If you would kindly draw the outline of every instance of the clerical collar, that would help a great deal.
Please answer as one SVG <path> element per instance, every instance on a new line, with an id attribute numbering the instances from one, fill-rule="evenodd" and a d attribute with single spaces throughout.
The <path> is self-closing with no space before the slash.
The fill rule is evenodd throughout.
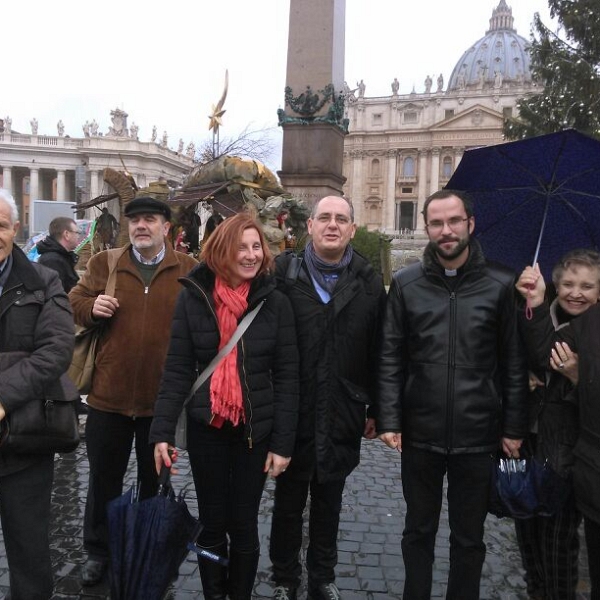
<path id="1" fill-rule="evenodd" d="M 444 269 L 444 272 L 445 276 L 449 277 L 453 277 L 457 276 L 458 272 L 458 270 L 456 269 Z"/>
<path id="2" fill-rule="evenodd" d="M 133 253 L 136 260 L 142 264 L 149 265 L 154 265 L 160 263 L 164 259 L 166 251 L 166 247 L 164 244 L 161 250 L 154 258 L 150 259 L 145 258 L 138 252 L 136 248 L 132 246 Z"/>

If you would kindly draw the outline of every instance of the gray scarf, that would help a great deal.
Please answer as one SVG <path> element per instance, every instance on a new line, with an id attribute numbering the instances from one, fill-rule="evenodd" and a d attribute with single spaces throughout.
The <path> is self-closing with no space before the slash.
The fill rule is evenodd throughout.
<path id="1" fill-rule="evenodd" d="M 314 280 L 325 290 L 331 295 L 341 274 L 348 266 L 352 260 L 353 252 L 352 246 L 348 245 L 345 250 L 344 254 L 338 263 L 329 263 L 324 261 L 318 257 L 314 249 L 313 243 L 311 240 L 306 247 L 304 256 L 309 273 Z"/>

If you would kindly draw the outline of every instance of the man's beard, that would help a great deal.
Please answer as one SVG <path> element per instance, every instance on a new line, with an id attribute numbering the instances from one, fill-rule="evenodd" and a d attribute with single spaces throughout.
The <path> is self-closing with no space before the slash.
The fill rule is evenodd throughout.
<path id="1" fill-rule="evenodd" d="M 433 240 L 431 243 L 432 247 L 437 254 L 442 258 L 446 260 L 453 260 L 462 254 L 464 250 L 469 246 L 470 236 L 468 233 L 465 238 L 455 238 L 442 240 L 434 242 Z M 448 241 L 457 242 L 457 245 L 451 250 L 446 250 L 439 245 Z"/>

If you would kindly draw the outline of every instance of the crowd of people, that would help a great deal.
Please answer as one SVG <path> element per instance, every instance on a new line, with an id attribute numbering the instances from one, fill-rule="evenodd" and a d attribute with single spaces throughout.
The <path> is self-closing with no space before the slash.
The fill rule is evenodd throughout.
<path id="1" fill-rule="evenodd" d="M 172 214 L 167 203 L 142 193 L 125 208 L 130 244 L 93 255 L 79 280 L 75 269 L 76 223 L 70 218 L 56 218 L 40 248 L 40 264 L 31 263 L 14 242 L 19 225 L 18 209 L 10 192 L 0 189 L 0 425 L 26 403 L 43 397 L 45 388 L 66 372 L 74 346 L 73 324 L 103 326 L 91 391 L 87 397 L 86 444 L 91 476 L 85 507 L 83 585 L 95 585 L 106 576 L 109 561 L 107 503 L 121 494 L 128 459 L 134 447 L 141 499 L 155 495 L 160 468 L 177 469 L 176 429 L 183 410 L 187 421 L 187 446 L 203 528 L 196 542 L 203 595 L 208 600 L 250 600 L 260 555 L 258 513 L 266 477 L 276 478 L 269 550 L 275 600 L 296 600 L 303 571 L 301 557 L 305 510 L 310 496 L 306 561 L 309 599 L 341 600 L 335 577 L 339 521 L 346 478 L 359 465 L 361 440 L 377 438 L 401 454 L 401 480 L 406 509 L 402 546 L 405 575 L 403 600 L 430 599 L 444 478 L 447 482 L 450 535 L 450 568 L 445 597 L 450 600 L 477 600 L 485 555 L 484 524 L 489 504 L 492 467 L 498 452 L 508 457 L 535 456 L 561 477 L 570 490 L 556 514 L 514 520 L 530 599 L 574 600 L 578 581 L 579 525 L 584 522 L 593 600 L 600 599 L 600 411 L 597 373 L 600 363 L 600 254 L 579 248 L 564 256 L 552 273 L 557 296 L 549 305 L 545 283 L 537 265 L 518 274 L 488 261 L 473 234 L 476 226 L 471 200 L 460 191 L 442 190 L 427 198 L 423 211 L 429 241 L 421 261 L 396 272 L 387 295 L 380 274 L 351 246 L 356 229 L 352 204 L 343 197 L 327 196 L 314 203 L 308 222 L 310 240 L 302 251 L 288 250 L 273 258 L 259 222 L 246 212 L 224 219 L 203 243 L 198 261 L 167 243 Z M 52 596 L 53 579 L 48 531 L 54 455 L 20 455 L 0 446 L 0 516 L 9 566 L 11 600 L 46 600 Z M 243 321 L 244 330 L 237 344 L 228 344 Z M 116 279 L 115 292 L 106 294 L 108 278 Z M 195 380 L 210 369 L 210 375 L 198 386 Z"/>

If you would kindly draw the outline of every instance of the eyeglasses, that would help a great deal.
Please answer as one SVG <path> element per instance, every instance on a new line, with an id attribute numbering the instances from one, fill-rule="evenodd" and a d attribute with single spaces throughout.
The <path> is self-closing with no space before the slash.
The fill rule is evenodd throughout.
<path id="1" fill-rule="evenodd" d="M 67 230 L 68 232 L 78 234 L 79 236 L 80 231 L 78 230 Z"/>
<path id="2" fill-rule="evenodd" d="M 328 213 L 321 213 L 315 217 L 315 220 L 323 224 L 329 224 L 333 218 L 336 224 L 342 225 L 346 225 L 351 223 L 351 218 L 344 215 L 338 214 L 333 215 Z"/>
<path id="3" fill-rule="evenodd" d="M 452 217 L 448 221 L 434 220 L 426 224 L 426 228 L 431 232 L 437 232 L 443 230 L 444 226 L 447 224 L 449 228 L 453 231 L 455 231 L 461 228 L 463 223 L 470 220 L 470 217 L 465 218 L 457 217 Z"/>

